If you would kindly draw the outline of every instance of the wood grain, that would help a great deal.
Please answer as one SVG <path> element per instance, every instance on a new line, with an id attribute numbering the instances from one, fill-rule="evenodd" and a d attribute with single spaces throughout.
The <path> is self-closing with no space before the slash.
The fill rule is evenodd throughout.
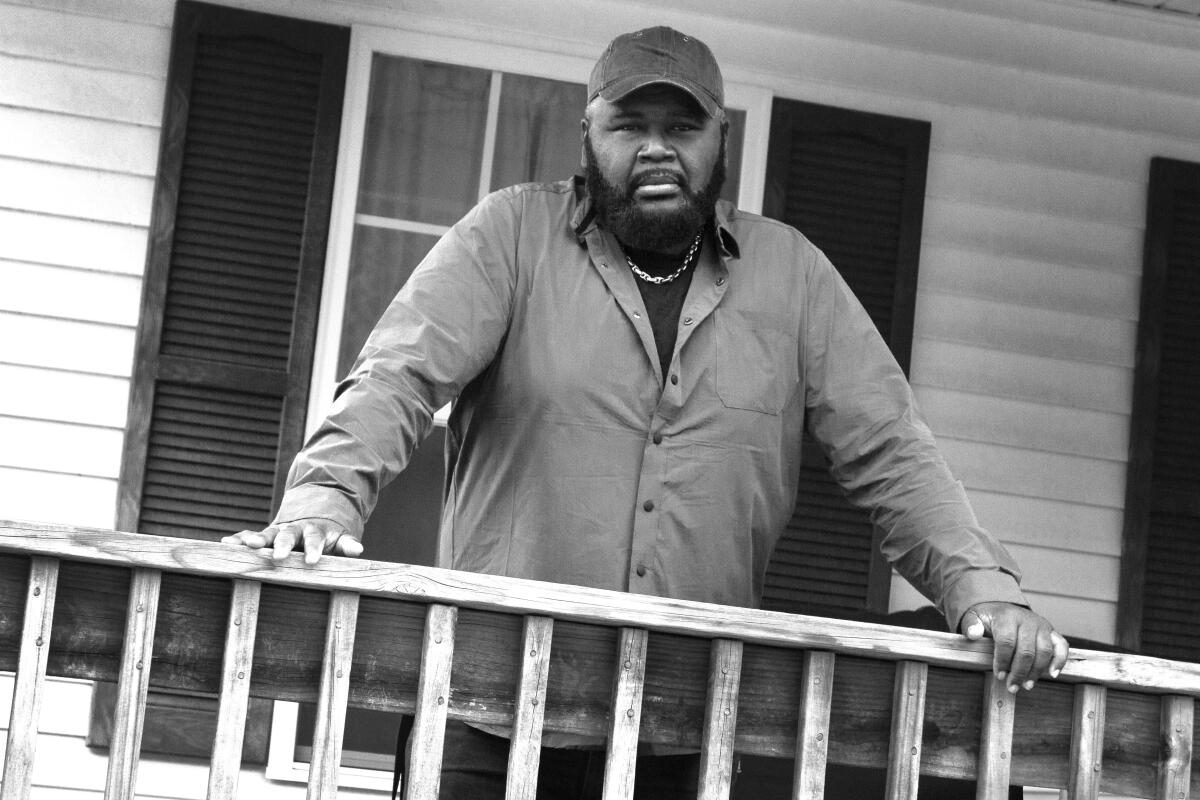
<path id="1" fill-rule="evenodd" d="M 983 714 L 976 796 L 976 800 L 1005 800 L 1009 795 L 1012 758 L 1012 740 L 1015 717 L 1016 697 L 1008 692 L 1005 681 L 989 674 L 984 680 Z"/>
<path id="2" fill-rule="evenodd" d="M 432 603 L 428 608 L 421 652 L 421 667 L 414 724 L 410 738 L 411 744 L 408 767 L 404 775 L 404 797 L 408 800 L 436 800 L 439 792 L 441 763 L 450 693 L 452 664 L 454 658 L 457 608 Z"/>
<path id="3" fill-rule="evenodd" d="M 710 651 L 708 688 L 705 708 L 699 781 L 699 800 L 728 800 L 734 769 L 734 747 L 738 710 L 743 645 L 739 640 L 714 639 Z"/>
<path id="4" fill-rule="evenodd" d="M 1163 697 L 1161 722 L 1162 754 L 1159 760 L 1155 800 L 1185 800 L 1189 795 L 1192 767 L 1192 745 L 1194 733 L 1194 698 L 1175 695 Z"/>
<path id="5" fill-rule="evenodd" d="M 521 666 L 513 717 L 513 724 L 507 772 L 506 800 L 535 800 L 541 749 L 541 738 L 545 713 L 547 688 L 553 632 L 553 618 L 531 615 L 524 618 Z"/>
<path id="6" fill-rule="evenodd" d="M 3 772 L 2 786 L 7 800 L 28 800 L 31 792 L 32 774 L 42 699 L 44 695 L 46 673 L 57 587 L 58 563 L 56 559 L 38 557 L 31 559 L 16 679 L 14 686 Z"/>
<path id="7" fill-rule="evenodd" d="M 118 691 L 105 791 L 105 800 L 133 800 L 151 666 L 162 573 L 155 570 L 141 568 L 133 570 L 128 597 L 124 642 L 119 671 Z"/>
<path id="8" fill-rule="evenodd" d="M 622 628 L 619 635 L 615 673 L 610 711 L 608 746 L 605 762 L 602 800 L 632 800 L 635 778 L 646 664 L 648 634 L 644 629 Z"/>
<path id="9" fill-rule="evenodd" d="M 1067 792 L 1068 800 L 1096 800 L 1099 790 L 1102 767 L 1106 705 L 1106 691 L 1104 687 L 1088 684 L 1082 684 L 1075 687 L 1075 699 L 1072 723 L 1072 740 L 1070 761 L 1071 771 Z"/>
<path id="10" fill-rule="evenodd" d="M 311 800 L 332 800 L 336 797 L 348 698 L 353 651 L 356 637 L 359 596 L 353 592 L 333 591 L 330 596 L 320 686 L 313 737 L 313 750 L 309 776 L 307 797 Z"/>
<path id="11" fill-rule="evenodd" d="M 831 732 L 830 720 L 834 682 L 835 656 L 829 652 L 809 651 L 804 654 L 804 663 L 797 735 L 797 747 L 792 796 L 798 800 L 822 800 L 825 795 L 825 776 Z"/>
<path id="12" fill-rule="evenodd" d="M 261 583 L 239 580 L 233 583 L 224 654 L 223 673 L 208 785 L 208 800 L 232 800 L 236 797 L 248 705 L 261 591 Z"/>
<path id="13" fill-rule="evenodd" d="M 928 665 L 920 662 L 902 661 L 896 667 L 893 697 L 893 717 L 885 796 L 886 800 L 915 800 L 919 781 L 926 692 L 928 681 Z"/>

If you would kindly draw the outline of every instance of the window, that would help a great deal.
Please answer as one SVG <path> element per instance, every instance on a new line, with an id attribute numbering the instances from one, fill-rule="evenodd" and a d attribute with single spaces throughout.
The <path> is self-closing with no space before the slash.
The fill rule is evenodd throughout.
<path id="1" fill-rule="evenodd" d="M 905 372 L 909 366 L 930 126 L 925 122 L 779 99 L 773 109 L 764 213 L 797 227 L 828 255 L 870 314 Z M 768 567 L 763 606 L 770 609 L 837 616 L 887 614 L 891 572 L 881 555 L 867 514 L 850 506 L 828 473 L 828 463 L 814 442 L 806 439 L 796 511 Z"/>
<path id="2" fill-rule="evenodd" d="M 1200 588 L 1195 579 L 1200 570 L 1200 427 L 1194 414 L 1200 406 L 1200 330 L 1196 310 L 1200 302 L 1200 164 L 1155 158 L 1151 165 L 1127 484 L 1118 625 L 1118 644 L 1125 648 L 1167 658 L 1200 661 L 1200 637 L 1193 623 L 1200 610 Z"/>

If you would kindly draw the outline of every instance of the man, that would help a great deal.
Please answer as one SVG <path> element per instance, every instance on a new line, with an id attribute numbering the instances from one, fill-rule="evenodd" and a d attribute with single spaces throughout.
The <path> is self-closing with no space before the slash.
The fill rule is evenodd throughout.
<path id="1" fill-rule="evenodd" d="M 386 311 L 338 394 L 328 418 L 296 459 L 280 512 L 267 530 L 229 536 L 226 541 L 273 549 L 276 559 L 302 547 L 310 564 L 325 552 L 358 556 L 362 526 L 383 484 L 402 470 L 442 405 L 456 398 L 449 426 L 446 494 L 440 534 L 451 548 L 453 568 L 745 606 L 758 603 L 768 558 L 793 509 L 802 431 L 807 427 L 829 454 L 836 478 L 886 533 L 883 550 L 901 572 L 938 604 L 953 628 L 996 639 L 995 667 L 1014 692 L 1063 667 L 1067 643 L 1024 603 L 1011 557 L 978 524 L 913 405 L 909 385 L 870 320 L 823 254 L 794 229 L 717 201 L 725 169 L 726 124 L 720 70 L 706 45 L 666 27 L 616 37 L 593 69 L 583 124 L 583 180 L 514 187 L 489 196 L 439 242 Z M 464 726 L 448 729 L 446 791 L 494 792 L 498 781 L 474 768 L 504 750 L 505 741 Z M 675 788 L 694 780 L 694 757 L 639 771 Z M 548 751 L 543 770 L 569 777 L 591 770 L 591 756 Z M 639 796 L 674 797 L 644 785 Z"/>

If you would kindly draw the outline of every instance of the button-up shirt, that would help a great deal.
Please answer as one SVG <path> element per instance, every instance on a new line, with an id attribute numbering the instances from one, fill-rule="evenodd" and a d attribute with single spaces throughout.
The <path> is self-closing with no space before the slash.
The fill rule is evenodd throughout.
<path id="1" fill-rule="evenodd" d="M 835 478 L 883 530 L 887 558 L 956 624 L 968 606 L 987 599 L 1022 603 L 1016 566 L 1002 546 L 979 525 L 916 409 L 908 383 L 868 316 L 825 256 L 793 227 L 721 203 L 686 296 L 668 369 L 662 371 L 644 304 L 615 237 L 595 222 L 581 182 L 513 186 L 486 198 L 438 242 L 387 309 L 335 397 L 331 412 L 296 459 L 277 521 L 324 516 L 358 537 L 383 485 L 401 472 L 441 406 L 454 399 L 448 430 L 446 487 L 440 529 L 443 567 L 741 606 L 758 604 L 769 557 L 793 510 L 805 427 L 828 453 Z"/>

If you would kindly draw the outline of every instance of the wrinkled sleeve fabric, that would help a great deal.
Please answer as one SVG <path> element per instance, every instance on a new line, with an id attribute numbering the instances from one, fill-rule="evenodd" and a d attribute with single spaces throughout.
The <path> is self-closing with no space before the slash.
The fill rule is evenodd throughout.
<path id="1" fill-rule="evenodd" d="M 985 601 L 1005 601 L 1028 606 L 1019 588 L 1020 570 L 1002 545 L 977 522 L 961 484 L 955 480 L 936 446 L 933 435 L 918 413 L 909 383 L 868 315 L 827 259 L 817 251 L 809 262 L 804 337 L 805 385 L 809 429 L 831 461 L 831 472 L 854 504 L 870 510 L 873 522 L 883 530 L 882 552 L 891 564 L 942 611 L 954 631 L 969 606 Z"/>
<path id="2" fill-rule="evenodd" d="M 293 462 L 276 523 L 306 518 L 330 519 L 358 539 L 382 488 L 404 469 L 417 445 L 430 433 L 434 414 L 493 361 L 507 330 L 516 278 L 515 246 L 520 222 L 519 195 L 503 192 L 490 196 L 445 234 L 413 273 L 375 326 L 349 375 L 338 385 L 331 411 Z"/>

